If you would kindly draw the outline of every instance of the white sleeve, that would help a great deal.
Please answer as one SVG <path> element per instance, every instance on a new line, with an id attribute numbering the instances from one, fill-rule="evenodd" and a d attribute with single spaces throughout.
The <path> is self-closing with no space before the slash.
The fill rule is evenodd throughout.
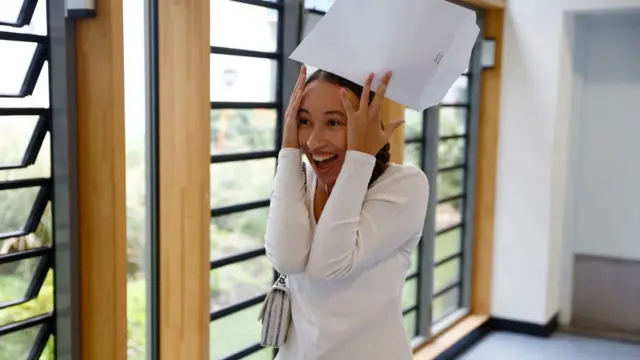
<path id="1" fill-rule="evenodd" d="M 309 211 L 305 202 L 306 193 L 302 169 L 301 150 L 292 148 L 283 148 L 279 153 L 273 191 L 270 198 L 270 205 L 265 236 L 265 246 L 266 254 L 273 266 L 279 273 L 287 275 L 296 274 L 304 272 L 308 257 L 312 240 L 310 226 Z"/>
<path id="2" fill-rule="evenodd" d="M 378 184 L 368 191 L 368 184 L 375 162 L 375 157 L 361 152 L 347 151 L 342 169 L 318 223 L 307 265 L 306 272 L 312 277 L 326 280 L 343 277 L 367 268 L 391 255 L 405 244 L 411 237 L 421 236 L 427 209 L 429 185 L 425 174 L 418 169 L 406 168 L 401 172 L 385 180 L 384 184 Z"/>

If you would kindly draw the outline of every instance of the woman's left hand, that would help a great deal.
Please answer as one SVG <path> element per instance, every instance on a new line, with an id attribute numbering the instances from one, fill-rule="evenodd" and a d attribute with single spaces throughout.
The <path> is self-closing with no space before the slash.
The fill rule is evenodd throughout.
<path id="1" fill-rule="evenodd" d="M 404 120 L 398 120 L 390 122 L 383 131 L 381 120 L 381 110 L 387 86 L 391 78 L 391 72 L 387 72 L 382 78 L 381 83 L 370 106 L 369 103 L 370 89 L 374 76 L 372 73 L 367 77 L 362 94 L 361 93 L 359 106 L 356 112 L 349 100 L 345 89 L 341 89 L 341 97 L 346 113 L 348 119 L 347 128 L 347 150 L 354 150 L 370 154 L 374 156 L 388 141 L 392 133 L 400 126 L 404 123 Z"/>

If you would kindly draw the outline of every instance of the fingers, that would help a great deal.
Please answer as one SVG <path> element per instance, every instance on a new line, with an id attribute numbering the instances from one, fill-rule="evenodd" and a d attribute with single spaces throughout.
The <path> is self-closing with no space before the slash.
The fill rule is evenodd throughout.
<path id="1" fill-rule="evenodd" d="M 301 101 L 306 79 L 306 66 L 302 65 L 299 75 L 291 95 L 290 99 L 290 103 L 289 107 L 293 107 L 297 108 Z"/>
<path id="2" fill-rule="evenodd" d="M 360 109 L 367 109 L 369 106 L 369 101 L 371 85 L 374 77 L 374 73 L 370 73 L 367 78 L 364 85 L 363 91 L 360 98 Z"/>
<path id="3" fill-rule="evenodd" d="M 392 75 L 390 70 L 383 75 L 382 79 L 371 106 L 371 110 L 375 112 L 381 108 L 383 101 L 385 97 L 386 91 Z"/>
<path id="4" fill-rule="evenodd" d="M 293 90 L 290 98 L 290 102 L 293 102 L 294 99 L 300 91 L 302 89 L 303 91 L 305 80 L 306 82 L 306 66 L 302 65 L 300 70 L 299 75 Z"/>
<path id="5" fill-rule="evenodd" d="M 400 127 L 405 121 L 402 119 L 398 119 L 400 120 L 395 120 L 390 122 L 386 125 L 384 131 L 383 129 L 384 138 L 387 139 L 392 135 L 394 131 Z"/>
<path id="6" fill-rule="evenodd" d="M 343 106 L 344 106 L 347 117 L 350 118 L 353 116 L 354 112 L 353 106 L 352 105 L 348 98 L 347 90 L 343 89 L 340 89 L 340 95 L 342 102 Z"/>

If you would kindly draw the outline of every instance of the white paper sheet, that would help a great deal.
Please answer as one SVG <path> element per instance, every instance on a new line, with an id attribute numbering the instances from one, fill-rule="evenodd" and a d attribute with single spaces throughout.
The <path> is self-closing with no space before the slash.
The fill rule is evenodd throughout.
<path id="1" fill-rule="evenodd" d="M 334 73 L 361 85 L 371 71 L 376 75 L 372 89 L 377 89 L 381 77 L 387 71 L 393 71 L 393 76 L 386 92 L 387 97 L 412 109 L 420 111 L 439 103 L 452 85 L 468 66 L 472 50 L 479 33 L 475 12 L 443 0 L 336 0 L 330 10 L 315 26 L 289 57 L 293 60 Z"/>

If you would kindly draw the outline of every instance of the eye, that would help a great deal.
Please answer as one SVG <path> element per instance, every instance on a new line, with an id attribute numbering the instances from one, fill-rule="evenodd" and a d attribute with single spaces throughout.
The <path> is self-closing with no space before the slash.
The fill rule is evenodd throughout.
<path id="1" fill-rule="evenodd" d="M 299 118 L 298 120 L 298 124 L 301 126 L 303 125 L 307 125 L 311 122 L 308 119 L 304 118 Z"/>
<path id="2" fill-rule="evenodd" d="M 331 127 L 336 127 L 340 125 L 340 122 L 334 119 L 330 119 L 332 120 L 328 120 L 327 124 Z"/>

